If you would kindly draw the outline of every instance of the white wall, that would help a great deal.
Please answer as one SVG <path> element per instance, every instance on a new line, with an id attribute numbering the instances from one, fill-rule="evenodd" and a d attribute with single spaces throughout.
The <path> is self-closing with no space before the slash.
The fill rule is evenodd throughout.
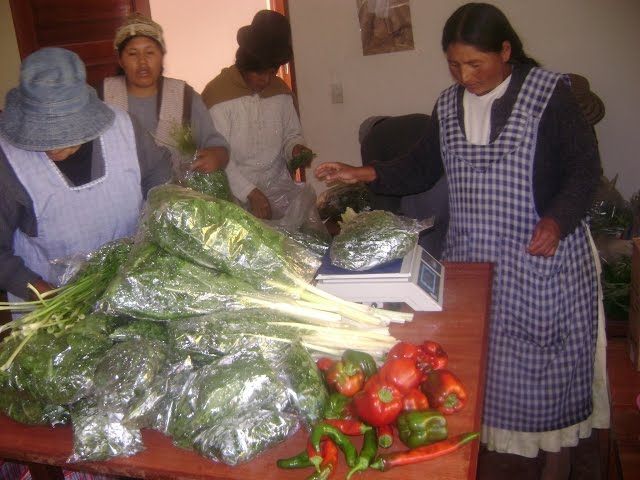
<path id="1" fill-rule="evenodd" d="M 362 55 L 355 0 L 290 0 L 290 8 L 301 119 L 309 145 L 319 153 L 316 162 L 338 160 L 356 164 L 360 163 L 357 133 L 360 122 L 370 115 L 430 112 L 439 92 L 451 83 L 440 46 L 440 37 L 445 20 L 464 0 L 411 0 L 415 50 L 367 57 Z M 495 4 L 504 11 L 523 41 L 526 51 L 548 68 L 556 71 L 580 73 L 589 79 L 593 89 L 606 104 L 606 116 L 596 127 L 605 174 L 611 178 L 619 172 L 618 188 L 626 198 L 639 189 L 640 169 L 637 153 L 640 149 L 640 135 L 636 118 L 640 109 L 640 95 L 636 92 L 640 70 L 637 49 L 640 44 L 640 0 L 494 0 Z M 337 81 L 343 84 L 344 104 L 330 104 L 329 84 Z"/>
<path id="2" fill-rule="evenodd" d="M 360 122 L 370 115 L 430 112 L 439 92 L 451 83 L 439 44 L 443 24 L 447 18 L 464 0 L 410 0 L 413 23 L 415 50 L 366 57 L 362 55 L 355 0 L 289 0 L 301 118 L 308 144 L 320 154 L 316 161 L 340 160 L 356 164 L 360 163 L 357 133 Z M 549 69 L 582 74 L 590 80 L 593 89 L 606 103 L 606 116 L 596 127 L 605 174 L 611 178 L 619 172 L 618 188 L 627 199 L 639 189 L 640 165 L 636 154 L 640 151 L 640 135 L 637 118 L 640 111 L 640 96 L 637 92 L 640 67 L 637 50 L 640 45 L 640 0 L 494 0 L 495 4 L 505 12 L 521 37 L 527 51 Z M 267 0 L 150 0 L 152 15 L 165 29 L 169 51 L 166 60 L 166 74 L 189 81 L 198 91 L 224 67 L 232 64 L 236 48 L 235 35 L 238 28 L 250 22 L 254 12 L 267 6 Z M 0 96 L 17 83 L 19 63 L 17 49 L 13 36 L 7 0 L 0 0 L 0 40 L 9 34 L 10 40 L 0 42 L 1 71 L 0 76 Z M 343 84 L 344 104 L 330 104 L 329 85 L 336 82 Z"/>
<path id="3" fill-rule="evenodd" d="M 187 81 L 197 92 L 201 92 L 209 81 L 215 77 L 221 69 L 233 65 L 237 47 L 236 36 L 237 30 L 242 26 L 250 24 L 255 12 L 268 7 L 268 0 L 150 0 L 151 17 L 163 27 L 167 49 L 164 65 L 165 75 Z"/>

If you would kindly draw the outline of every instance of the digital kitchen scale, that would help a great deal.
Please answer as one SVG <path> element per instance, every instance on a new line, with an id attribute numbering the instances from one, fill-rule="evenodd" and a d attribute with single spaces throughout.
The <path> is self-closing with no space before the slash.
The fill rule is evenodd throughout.
<path id="1" fill-rule="evenodd" d="M 373 304 L 378 305 L 382 303 L 405 303 L 415 311 L 442 311 L 444 278 L 444 266 L 417 244 L 414 249 L 402 259 L 393 261 L 366 271 L 352 271 L 340 268 L 332 265 L 328 254 L 324 257 L 315 279 L 317 287 L 340 298 L 358 303 Z"/>

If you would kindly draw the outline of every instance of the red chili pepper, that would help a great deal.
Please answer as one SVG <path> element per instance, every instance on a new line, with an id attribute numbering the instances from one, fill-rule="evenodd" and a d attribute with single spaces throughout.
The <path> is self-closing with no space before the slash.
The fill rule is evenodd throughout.
<path id="1" fill-rule="evenodd" d="M 321 372 L 326 372 L 330 367 L 334 365 L 336 361 L 332 359 L 325 357 L 320 357 L 316 362 L 317 367 L 318 367 Z"/>
<path id="2" fill-rule="evenodd" d="M 417 367 L 415 361 L 407 358 L 391 358 L 386 361 L 379 371 L 380 378 L 396 387 L 403 392 L 405 392 L 417 387 L 424 380 L 424 376 Z"/>
<path id="3" fill-rule="evenodd" d="M 337 361 L 325 373 L 325 380 L 328 386 L 338 392 L 346 396 L 353 396 L 361 389 L 365 381 L 365 377 L 363 372 L 359 367 L 354 364 L 349 362 Z"/>
<path id="4" fill-rule="evenodd" d="M 320 446 L 321 450 L 320 454 L 322 459 L 315 473 L 308 477 L 307 480 L 325 480 L 331 477 L 336 468 L 338 460 L 338 448 L 334 442 L 328 439 L 322 441 Z M 313 454 L 317 457 L 317 453 Z M 310 447 L 313 451 L 313 446 Z"/>
<path id="5" fill-rule="evenodd" d="M 403 398 L 403 410 L 406 411 L 421 410 L 425 410 L 429 408 L 429 402 L 425 394 L 418 388 L 414 388 L 405 392 Z"/>
<path id="6" fill-rule="evenodd" d="M 445 414 L 451 414 L 460 410 L 464 405 L 466 401 L 467 395 L 463 385 L 458 377 L 448 370 L 434 370 L 421 385 L 421 389 L 427 396 L 431 408 L 435 408 Z"/>
<path id="7" fill-rule="evenodd" d="M 419 347 L 424 353 L 424 361 L 429 364 L 432 370 L 440 370 L 446 368 L 448 361 L 448 356 L 447 354 L 439 343 L 431 341 L 425 341 Z"/>
<path id="8" fill-rule="evenodd" d="M 358 420 L 350 419 L 324 419 L 321 423 L 326 423 L 331 425 L 339 429 L 343 433 L 347 435 L 357 436 L 363 434 L 367 431 L 371 429 L 372 427 Z"/>
<path id="9" fill-rule="evenodd" d="M 393 467 L 407 465 L 421 462 L 433 459 L 455 451 L 464 445 L 479 437 L 479 432 L 468 432 L 432 444 L 408 450 L 379 455 L 375 461 L 370 464 L 370 468 L 386 471 Z"/>
<path id="10" fill-rule="evenodd" d="M 378 441 L 378 446 L 385 449 L 391 447 L 393 443 L 394 438 L 393 433 L 393 428 L 391 424 L 385 425 L 377 427 Z"/>
<path id="11" fill-rule="evenodd" d="M 375 426 L 380 426 L 391 424 L 396 418 L 402 410 L 402 392 L 392 384 L 383 380 L 376 374 L 368 380 L 363 389 L 353 397 L 353 405 L 356 415 L 368 424 Z"/>

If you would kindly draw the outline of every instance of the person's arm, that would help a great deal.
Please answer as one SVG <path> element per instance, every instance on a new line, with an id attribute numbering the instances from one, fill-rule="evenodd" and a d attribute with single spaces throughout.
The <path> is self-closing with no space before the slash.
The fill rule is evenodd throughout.
<path id="1" fill-rule="evenodd" d="M 242 203 L 246 203 L 250 200 L 248 197 L 257 187 L 245 177 L 237 166 L 234 158 L 235 154 L 233 148 L 231 147 L 229 162 L 225 170 L 227 174 L 231 191 L 234 196 Z M 232 129 L 232 101 L 214 105 L 208 110 L 215 128 L 228 142 L 231 137 Z"/>
<path id="2" fill-rule="evenodd" d="M 20 229 L 26 234 L 32 236 L 37 235 L 37 226 L 31 199 L 20 183 L 5 156 L 4 152 L 0 148 L 0 289 L 7 291 L 23 299 L 29 299 L 33 293 L 26 287 L 30 283 L 38 288 L 38 282 L 43 282 L 40 276 L 25 266 L 24 261 L 18 256 L 14 255 L 13 246 L 13 238 L 15 230 Z"/>
<path id="3" fill-rule="evenodd" d="M 301 125 L 298 114 L 295 109 L 291 95 L 280 95 L 282 103 L 283 101 L 282 116 L 283 150 L 284 156 L 288 164 L 294 156 L 303 152 L 308 147 L 306 147 Z"/>
<path id="4" fill-rule="evenodd" d="M 201 96 L 194 91 L 192 95 L 191 116 L 191 126 L 198 150 L 197 156 L 192 166 L 193 170 L 209 173 L 227 166 L 229 159 L 229 146 L 227 141 L 223 135 L 215 129 L 212 119 L 202 100 Z"/>
<path id="5" fill-rule="evenodd" d="M 429 190 L 445 174 L 441 156 L 439 124 L 435 108 L 424 133 L 416 144 L 406 154 L 402 154 L 392 159 L 376 159 L 376 149 L 371 149 L 367 152 L 369 165 L 375 170 L 375 179 L 368 184 L 371 190 L 378 194 L 402 196 L 419 193 Z"/>
<path id="6" fill-rule="evenodd" d="M 158 146 L 150 134 L 146 131 L 135 117 L 129 115 L 131 120 L 135 137 L 137 154 L 140 167 L 141 181 L 141 188 L 144 199 L 147 193 L 152 187 L 166 183 L 172 179 L 171 153 L 167 148 Z"/>
<path id="7" fill-rule="evenodd" d="M 533 234 L 529 250 L 531 254 L 549 255 L 554 253 L 559 240 L 571 233 L 585 217 L 592 204 L 601 174 L 601 168 L 597 142 L 593 129 L 587 122 L 569 88 L 564 82 L 560 80 L 541 119 L 538 135 L 538 142 L 534 167 L 534 193 L 537 209 L 541 219 Z"/>

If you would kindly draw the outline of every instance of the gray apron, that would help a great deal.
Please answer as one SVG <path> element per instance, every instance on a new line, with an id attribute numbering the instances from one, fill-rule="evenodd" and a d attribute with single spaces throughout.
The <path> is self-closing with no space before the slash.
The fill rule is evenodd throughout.
<path id="1" fill-rule="evenodd" d="M 456 262 L 494 262 L 494 267 L 488 359 L 483 421 L 485 425 L 503 429 L 528 432 L 550 431 L 576 424 L 588 417 L 592 410 L 592 385 L 597 327 L 597 274 L 584 223 L 559 243 L 556 255 L 548 258 L 528 255 L 526 249 L 539 218 L 535 208 L 532 186 L 534 158 L 540 119 L 559 79 L 559 75 L 535 68 L 529 73 L 521 89 L 508 122 L 496 140 L 486 146 L 468 143 L 458 123 L 456 86 L 442 93 L 437 106 L 441 129 L 441 148 L 450 190 L 450 222 L 444 258 Z"/>
<path id="2" fill-rule="evenodd" d="M 17 177 L 31 198 L 37 221 L 37 236 L 31 237 L 18 229 L 14 234 L 14 254 L 22 258 L 26 266 L 52 285 L 58 286 L 65 271 L 66 264 L 56 264 L 54 260 L 67 260 L 74 256 L 87 254 L 110 241 L 132 235 L 136 230 L 143 199 L 141 189 L 141 176 L 134 133 L 130 118 L 125 112 L 113 109 L 116 113 L 114 123 L 103 135 L 94 141 L 94 148 L 102 148 L 105 175 L 81 186 L 72 186 L 61 172 L 44 152 L 30 152 L 19 149 L 0 139 L 0 144 Z M 10 301 L 19 301 L 17 297 L 9 295 Z"/>

